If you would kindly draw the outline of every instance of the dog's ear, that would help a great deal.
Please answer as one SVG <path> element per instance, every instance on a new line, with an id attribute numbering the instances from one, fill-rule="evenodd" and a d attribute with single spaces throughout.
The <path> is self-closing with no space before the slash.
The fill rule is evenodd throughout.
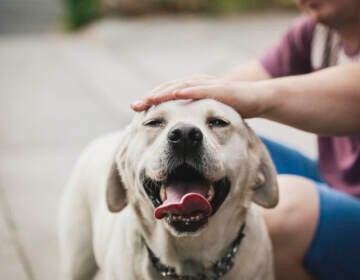
<path id="1" fill-rule="evenodd" d="M 106 183 L 106 200 L 109 211 L 114 212 L 118 212 L 122 210 L 127 204 L 127 193 L 125 185 L 121 175 L 120 169 L 124 166 L 123 161 L 126 155 L 127 147 L 127 140 L 129 137 L 129 128 L 126 128 L 116 148 L 113 152 L 112 161 L 107 174 Z"/>
<path id="2" fill-rule="evenodd" d="M 114 161 L 111 165 L 108 175 L 106 183 L 106 200 L 109 211 L 114 212 L 118 212 L 122 210 L 126 205 L 127 203 L 126 194 L 126 190 L 123 183 L 118 170 L 117 167 L 115 160 Z"/>
<path id="3" fill-rule="evenodd" d="M 258 166 L 257 177 L 255 183 L 253 187 L 254 191 L 253 197 L 253 201 L 261 206 L 265 208 L 272 208 L 276 206 L 279 198 L 278 189 L 277 177 L 276 172 L 270 157 L 266 149 L 262 143 L 260 143 L 263 154 L 260 160 L 260 165 Z"/>
<path id="4" fill-rule="evenodd" d="M 249 148 L 251 155 L 255 160 L 256 164 L 256 176 L 254 182 L 252 186 L 253 192 L 253 201 L 259 205 L 265 208 L 272 208 L 276 206 L 279 198 L 278 189 L 277 174 L 273 163 L 268 151 L 265 146 L 256 135 L 250 127 L 246 124 L 248 132 L 249 138 Z"/>

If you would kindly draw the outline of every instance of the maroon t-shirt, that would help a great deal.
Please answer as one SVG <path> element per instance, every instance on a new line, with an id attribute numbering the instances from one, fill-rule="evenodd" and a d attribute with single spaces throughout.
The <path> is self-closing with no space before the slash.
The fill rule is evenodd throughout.
<path id="1" fill-rule="evenodd" d="M 319 64 L 315 61 L 323 58 L 317 58 L 316 55 L 321 56 L 321 52 L 325 49 L 325 37 L 322 33 L 326 33 L 326 28 L 317 24 L 308 17 L 302 17 L 294 23 L 286 33 L 278 45 L 261 57 L 260 61 L 269 74 L 273 77 L 278 77 L 310 73 L 319 69 Z M 324 179 L 330 186 L 334 188 L 355 196 L 360 197 L 360 135 L 355 136 L 343 137 L 318 137 L 319 155 L 319 167 Z M 354 62 L 359 60 L 355 60 L 356 55 L 352 54 L 352 60 L 340 46 L 342 45 L 338 44 L 337 52 L 338 57 L 333 60 L 337 64 L 346 63 L 348 60 Z M 332 45 L 336 46 L 336 42 Z"/>

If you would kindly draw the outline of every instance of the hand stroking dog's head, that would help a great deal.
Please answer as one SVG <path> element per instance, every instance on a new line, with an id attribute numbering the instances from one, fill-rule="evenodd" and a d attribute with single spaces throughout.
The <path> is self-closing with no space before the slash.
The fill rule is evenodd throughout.
<path id="1" fill-rule="evenodd" d="M 235 110 L 228 106 L 213 100 L 206 99 L 197 101 L 183 100 L 163 103 L 137 115 L 126 130 L 115 157 L 115 162 L 108 179 L 107 192 L 107 207 L 113 212 L 120 211 L 128 201 L 146 223 L 163 223 L 173 235 L 187 235 L 196 234 L 215 220 L 221 219 L 222 223 L 231 223 L 232 217 L 247 207 L 251 201 L 267 208 L 274 207 L 278 200 L 278 194 L 275 170 L 268 154 L 264 146 Z"/>

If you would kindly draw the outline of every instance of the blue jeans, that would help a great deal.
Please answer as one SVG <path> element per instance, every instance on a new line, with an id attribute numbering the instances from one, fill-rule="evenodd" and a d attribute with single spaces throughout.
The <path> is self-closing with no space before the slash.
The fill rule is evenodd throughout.
<path id="1" fill-rule="evenodd" d="M 319 218 L 316 231 L 312 241 L 304 257 L 303 262 L 304 266 L 316 279 L 337 280 L 345 280 L 360 279 L 360 201 L 359 199 L 336 190 L 327 185 L 323 180 L 318 168 L 317 161 L 310 159 L 299 152 L 295 150 L 265 138 L 260 138 L 267 147 L 272 157 L 274 163 L 279 174 L 290 174 L 302 176 L 314 181 L 319 197 Z"/>

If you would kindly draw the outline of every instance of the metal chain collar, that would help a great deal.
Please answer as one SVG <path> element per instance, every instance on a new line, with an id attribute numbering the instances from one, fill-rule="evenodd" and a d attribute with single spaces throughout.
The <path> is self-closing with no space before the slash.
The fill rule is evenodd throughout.
<path id="1" fill-rule="evenodd" d="M 163 265 L 150 248 L 145 243 L 151 262 L 158 273 L 164 277 L 179 280 L 217 280 L 231 270 L 234 264 L 234 258 L 240 244 L 244 236 L 245 236 L 243 232 L 245 227 L 245 223 L 243 223 L 236 238 L 232 243 L 224 257 L 217 261 L 210 267 L 204 269 L 204 272 L 193 276 L 187 275 L 178 275 L 173 267 Z"/>

